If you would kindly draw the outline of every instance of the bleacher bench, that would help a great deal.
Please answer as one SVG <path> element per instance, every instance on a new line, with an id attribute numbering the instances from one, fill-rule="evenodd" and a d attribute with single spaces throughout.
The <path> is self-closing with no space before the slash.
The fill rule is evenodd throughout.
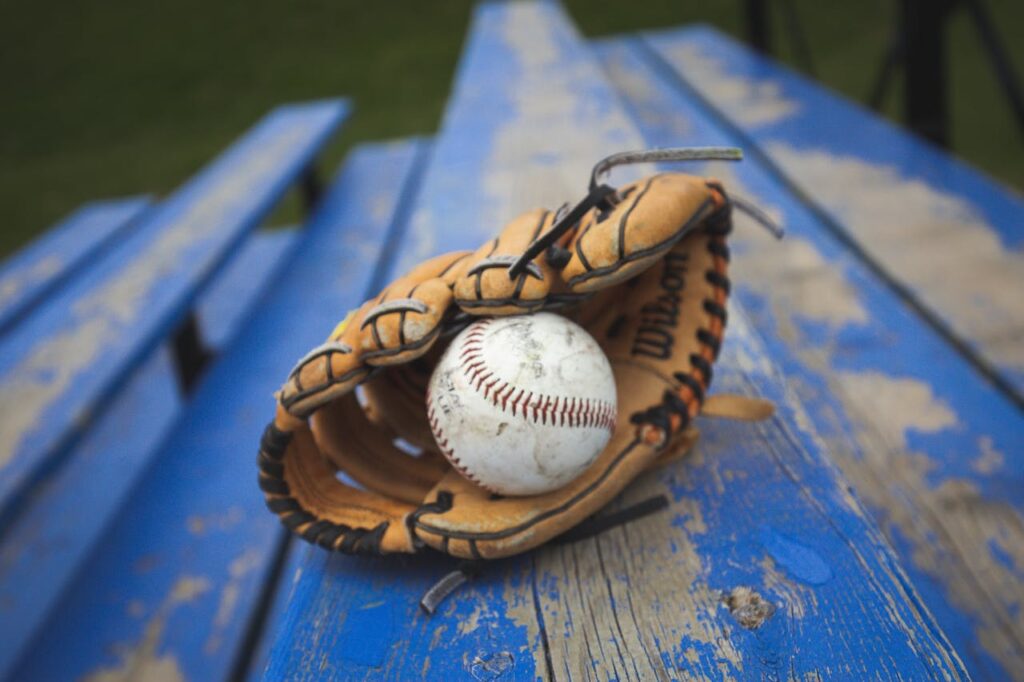
<path id="1" fill-rule="evenodd" d="M 83 208 L 0 268 L 0 436 L 0 680 L 421 679 L 1024 679 L 1024 493 L 1023 308 L 1014 299 L 1024 281 L 1020 199 L 940 152 L 707 28 L 697 27 L 584 42 L 560 5 L 543 1 L 479 5 L 438 137 L 354 148 L 298 228 L 257 230 L 290 185 L 309 185 L 314 156 L 348 111 L 343 101 L 293 105 L 273 112 L 169 198 L 98 202 Z M 318 343 L 351 308 L 416 262 L 439 252 L 478 246 L 521 210 L 579 199 L 595 161 L 623 148 L 734 144 L 747 152 L 744 163 L 688 167 L 769 211 L 789 233 L 779 244 L 737 219 L 729 331 L 713 389 L 770 398 L 779 408 L 773 420 L 752 426 L 704 420 L 698 448 L 681 462 L 637 479 L 603 514 L 660 494 L 670 507 L 590 538 L 491 563 L 428 617 L 418 606 L 424 592 L 458 564 L 437 554 L 376 558 L 339 556 L 291 539 L 264 508 L 254 462 L 259 433 L 274 409 L 272 394 L 296 359 Z"/>

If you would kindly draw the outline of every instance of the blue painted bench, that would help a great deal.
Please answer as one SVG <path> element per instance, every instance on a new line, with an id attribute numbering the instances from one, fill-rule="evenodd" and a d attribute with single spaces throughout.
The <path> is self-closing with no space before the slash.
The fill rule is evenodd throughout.
<path id="1" fill-rule="evenodd" d="M 9 672 L 53 609 L 153 458 L 157 446 L 175 422 L 202 361 L 229 340 L 294 241 L 294 232 L 255 231 L 287 190 L 298 183 L 309 183 L 316 153 L 346 115 L 347 105 L 340 100 L 284 107 L 271 113 L 180 190 L 142 212 L 143 202 L 136 200 L 87 206 L 45 238 L 18 254 L 4 272 L 39 272 L 30 263 L 60 263 L 50 280 L 31 282 L 6 334 L 0 335 L 0 433 L 3 439 L 0 491 L 0 674 Z"/>
<path id="2" fill-rule="evenodd" d="M 594 49 L 650 144 L 737 144 L 747 149 L 747 162 L 730 168 L 707 168 L 734 190 L 773 212 L 789 231 L 783 245 L 766 244 L 752 229 L 737 230 L 735 290 L 790 384 L 808 404 L 808 417 L 903 561 L 915 587 L 977 679 L 1020 679 L 1024 674 L 1024 623 L 1019 618 L 1024 601 L 1024 458 L 1024 422 L 1019 404 L 1006 389 L 1016 382 L 1014 371 L 981 326 L 972 332 L 961 315 L 968 301 L 1005 330 L 1022 329 L 1024 308 L 1010 305 L 1008 295 L 1024 263 L 1018 248 L 1024 203 L 973 171 L 850 104 L 764 60 L 709 29 L 695 28 L 601 42 Z M 997 292 L 987 277 L 996 271 L 1007 291 Z M 1003 376 L 1003 384 L 994 383 L 985 363 Z M 946 287 L 928 290 L 934 278 L 946 278 Z"/>
<path id="3" fill-rule="evenodd" d="M 769 359 L 770 352 L 738 303 L 731 312 L 729 340 L 716 379 L 718 389 L 767 396 L 779 403 L 779 417 L 756 427 L 707 422 L 701 445 L 690 459 L 636 481 L 609 511 L 662 492 L 672 501 L 668 510 L 577 543 L 545 547 L 529 555 L 487 564 L 478 578 L 453 595 L 429 618 L 417 606 L 424 591 L 455 565 L 436 556 L 393 559 L 352 558 L 308 548 L 292 560 L 297 567 L 277 624 L 265 679 L 637 679 L 838 676 L 854 677 L 966 678 L 961 661 L 903 572 L 893 553 L 828 457 L 828 441 L 813 423 L 796 387 L 786 384 Z M 644 146 L 643 136 L 600 71 L 598 62 L 557 4 L 537 3 L 484 4 L 476 11 L 446 116 L 391 275 L 432 253 L 478 245 L 521 209 L 576 200 L 584 192 L 592 163 L 609 152 Z M 773 615 L 756 628 L 745 627 L 744 605 L 772 603 Z"/>
<path id="4" fill-rule="evenodd" d="M 171 674 L 184 679 L 226 679 L 240 676 L 258 664 L 260 625 L 274 596 L 287 546 L 285 532 L 265 509 L 262 495 L 255 483 L 252 444 L 258 441 L 265 412 L 273 406 L 272 393 L 296 358 L 319 340 L 338 315 L 366 297 L 384 245 L 408 192 L 413 191 L 427 146 L 420 142 L 368 146 L 355 151 L 325 194 L 272 287 L 218 360 L 214 361 L 118 514 L 95 542 L 94 549 L 14 668 L 12 679 L 76 679 L 93 675 L 115 679 L 149 679 Z M 133 428 L 124 423 L 134 415 L 124 414 L 120 428 Z"/>
<path id="5" fill-rule="evenodd" d="M 149 197 L 134 197 L 126 199 L 99 201 L 82 206 L 55 226 L 42 237 L 31 243 L 0 265 L 0 336 L 5 333 L 48 296 L 52 295 L 77 272 L 103 254 L 139 224 L 139 219 L 151 202 Z"/>
<path id="6" fill-rule="evenodd" d="M 889 202 L 876 179 L 908 177 L 900 196 L 919 202 L 922 183 L 963 206 L 986 200 L 1011 222 L 1019 205 L 962 167 L 703 28 L 585 43 L 557 3 L 485 3 L 477 9 L 437 140 L 365 145 L 353 150 L 300 229 L 253 232 L 288 185 L 303 181 L 315 151 L 345 115 L 340 102 L 288 107 L 272 114 L 180 191 L 72 248 L 51 236 L 27 248 L 9 272 L 45 273 L 48 253 L 69 253 L 0 330 L 0 393 L 22 421 L 7 421 L 0 433 L 16 446 L 0 469 L 0 679 L 575 679 L 810 678 L 1004 679 L 1020 675 L 1020 583 L 1021 418 L 1002 334 L 1013 340 L 1013 319 L 983 282 L 968 290 L 1008 324 L 986 337 L 958 319 L 955 300 L 921 294 L 928 272 L 876 252 L 880 237 L 808 163 L 841 157 L 863 196 Z M 790 232 L 776 244 L 738 218 L 730 325 L 714 389 L 770 398 L 779 406 L 775 419 L 754 426 L 703 420 L 701 442 L 689 458 L 636 480 L 604 513 L 610 514 L 655 495 L 667 496 L 669 508 L 590 538 L 491 563 L 429 617 L 418 608 L 423 592 L 458 564 L 440 555 L 376 558 L 338 556 L 291 539 L 264 508 L 255 480 L 254 449 L 283 375 L 351 309 L 395 275 L 434 253 L 479 245 L 520 210 L 579 199 L 596 159 L 623 149 L 672 144 L 736 144 L 748 150 L 743 164 L 692 167 L 768 209 Z M 875 174 L 855 164 L 856 147 L 829 148 L 829 136 L 799 138 L 804 111 L 839 117 L 849 139 L 857 129 L 908 156 Z M 963 279 L 977 259 L 946 265 Z M 909 220 L 915 233 L 930 234 L 927 216 Z M 1012 252 L 997 261 L 1013 276 Z"/>

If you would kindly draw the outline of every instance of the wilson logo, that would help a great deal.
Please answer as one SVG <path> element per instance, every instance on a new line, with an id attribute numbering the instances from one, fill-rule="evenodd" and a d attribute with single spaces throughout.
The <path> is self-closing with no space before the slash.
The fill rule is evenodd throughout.
<path id="1" fill-rule="evenodd" d="M 674 332 L 679 322 L 679 312 L 688 266 L 688 254 L 669 252 L 663 259 L 663 272 L 660 280 L 661 294 L 641 308 L 641 318 L 631 350 L 632 356 L 644 356 L 662 360 L 671 359 L 674 346 Z"/>

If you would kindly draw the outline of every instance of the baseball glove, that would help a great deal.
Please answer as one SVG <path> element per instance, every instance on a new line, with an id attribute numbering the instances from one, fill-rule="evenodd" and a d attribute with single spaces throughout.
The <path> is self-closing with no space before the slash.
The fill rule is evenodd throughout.
<path id="1" fill-rule="evenodd" d="M 685 453 L 697 441 L 692 422 L 702 412 L 747 419 L 765 418 L 773 412 L 770 403 L 735 396 L 707 398 L 725 327 L 732 203 L 718 181 L 676 173 L 657 174 L 614 190 L 597 179 L 619 164 L 663 160 L 740 158 L 738 150 L 692 149 L 624 153 L 607 158 L 595 167 L 587 196 L 572 209 L 529 211 L 514 220 L 494 239 L 473 252 L 448 253 L 423 263 L 346 317 L 323 343 L 300 360 L 277 395 L 277 412 L 261 439 L 258 479 L 268 506 L 287 527 L 311 543 L 347 553 L 409 553 L 428 547 L 465 559 L 490 559 L 524 552 L 566 532 L 598 511 L 644 470 Z M 434 442 L 427 418 L 425 392 L 431 371 L 452 336 L 478 316 L 526 314 L 549 309 L 572 318 L 594 335 L 609 359 L 616 379 L 619 411 L 613 436 L 605 449 L 581 476 L 557 491 L 529 497 L 503 498 L 490 494 L 453 470 Z"/>

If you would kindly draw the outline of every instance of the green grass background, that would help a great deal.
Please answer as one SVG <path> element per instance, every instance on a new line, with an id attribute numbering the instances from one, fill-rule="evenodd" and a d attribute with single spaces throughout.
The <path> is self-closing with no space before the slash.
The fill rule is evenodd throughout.
<path id="1" fill-rule="evenodd" d="M 331 170 L 352 142 L 433 133 L 439 123 L 473 4 L 467 0 L 367 2 L 331 0 L 216 2 L 209 0 L 115 0 L 49 3 L 0 1 L 0 217 L 0 254 L 7 254 L 86 200 L 148 192 L 163 194 L 173 189 L 273 106 L 287 101 L 347 95 L 354 99 L 357 111 L 324 160 Z M 953 147 L 956 153 L 1013 187 L 1024 187 L 1024 144 L 971 25 L 961 12 L 950 25 Z M 886 45 L 896 0 L 795 0 L 821 80 L 858 101 L 865 98 Z M 624 3 L 568 0 L 567 7 L 587 37 L 704 21 L 738 36 L 742 29 L 741 0 L 655 0 Z M 987 0 L 1019 72 L 1024 73 L 1024 4 L 1018 0 Z M 776 10 L 774 38 L 781 59 L 792 63 L 791 43 Z M 895 84 L 885 112 L 898 115 Z"/>

